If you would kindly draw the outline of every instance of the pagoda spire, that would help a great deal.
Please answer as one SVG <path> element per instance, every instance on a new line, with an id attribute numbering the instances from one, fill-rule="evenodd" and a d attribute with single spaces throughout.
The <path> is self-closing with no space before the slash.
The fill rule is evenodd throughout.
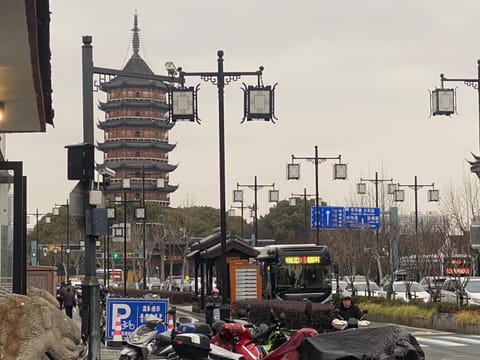
<path id="1" fill-rule="evenodd" d="M 138 14 L 136 9 L 135 8 L 134 19 L 134 26 L 132 30 L 133 32 L 132 46 L 134 55 L 137 56 L 139 55 L 139 50 L 140 44 L 139 33 L 140 29 L 138 27 Z"/>

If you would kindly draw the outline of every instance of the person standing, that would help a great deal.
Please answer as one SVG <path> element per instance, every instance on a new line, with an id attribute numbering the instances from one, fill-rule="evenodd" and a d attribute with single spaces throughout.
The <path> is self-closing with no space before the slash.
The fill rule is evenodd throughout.
<path id="1" fill-rule="evenodd" d="M 65 289 L 63 304 L 65 309 L 66 315 L 72 318 L 73 314 L 73 308 L 76 304 L 75 299 L 75 294 L 73 290 L 72 286 L 68 285 Z"/>

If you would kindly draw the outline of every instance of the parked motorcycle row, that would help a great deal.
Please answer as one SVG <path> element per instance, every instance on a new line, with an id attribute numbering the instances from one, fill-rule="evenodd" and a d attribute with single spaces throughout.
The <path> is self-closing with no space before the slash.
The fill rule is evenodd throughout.
<path id="1" fill-rule="evenodd" d="M 174 328 L 161 333 L 157 333 L 157 326 L 162 323 L 161 319 L 153 315 L 145 316 L 143 324 L 130 334 L 126 340 L 127 345 L 121 351 L 119 360 L 174 359 L 186 359 L 197 360 L 204 359 L 227 360 L 257 360 L 265 358 L 271 354 L 281 345 L 290 339 L 290 331 L 284 328 L 284 313 L 277 317 L 272 310 L 271 315 L 271 325 L 263 324 L 257 326 L 245 319 L 231 319 L 217 320 L 210 326 L 188 316 L 176 316 L 176 310 L 173 306 L 168 312 L 168 316 L 173 318 Z"/>
<path id="2" fill-rule="evenodd" d="M 270 311 L 270 325 L 265 324 L 255 325 L 248 320 L 248 312 L 243 317 L 218 320 L 214 321 L 211 326 L 188 316 L 177 316 L 175 307 L 171 307 L 168 312 L 168 322 L 172 327 L 161 333 L 157 333 L 157 326 L 163 323 L 161 319 L 153 315 L 146 315 L 142 325 L 129 335 L 121 352 L 119 360 L 135 360 L 162 359 L 181 360 L 185 359 L 196 360 L 279 360 L 283 358 L 301 359 L 299 351 L 303 342 L 312 336 L 316 338 L 323 337 L 313 328 L 305 328 L 295 331 L 285 328 L 285 315 L 282 313 L 277 316 L 273 310 Z M 394 344 L 398 337 L 404 337 L 409 347 L 404 349 L 408 359 L 424 359 L 424 355 L 415 339 L 394 329 L 388 332 Z M 347 333 L 356 328 L 368 327 L 369 323 L 365 318 L 366 312 L 361 319 L 343 319 L 338 314 L 332 322 L 332 330 L 339 330 L 343 333 Z M 308 325 L 313 316 L 311 304 L 307 302 L 305 312 Z M 343 347 L 341 340 L 334 340 L 339 342 L 339 347 Z M 333 346 L 330 338 L 328 346 Z M 322 360 L 323 357 L 314 356 Z M 362 331 L 357 330 L 359 335 Z"/>

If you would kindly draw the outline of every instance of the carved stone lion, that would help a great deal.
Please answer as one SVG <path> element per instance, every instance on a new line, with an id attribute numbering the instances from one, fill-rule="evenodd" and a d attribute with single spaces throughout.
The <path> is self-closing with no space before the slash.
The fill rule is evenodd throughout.
<path id="1" fill-rule="evenodd" d="M 70 360 L 78 360 L 79 356 L 76 348 L 81 342 L 80 330 L 75 322 L 59 309 L 57 300 L 45 290 L 30 288 L 28 292 L 28 296 L 13 294 L 0 299 L 0 360 L 37 360 L 41 359 Z"/>

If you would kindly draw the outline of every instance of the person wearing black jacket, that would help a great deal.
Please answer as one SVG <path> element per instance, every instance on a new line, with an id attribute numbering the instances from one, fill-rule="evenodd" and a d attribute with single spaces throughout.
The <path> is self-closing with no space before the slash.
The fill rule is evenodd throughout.
<path id="1" fill-rule="evenodd" d="M 344 320 L 348 321 L 349 318 L 355 318 L 360 319 L 364 315 L 363 314 L 359 307 L 355 304 L 353 304 L 351 296 L 347 295 L 346 296 L 342 296 L 340 305 L 335 309 L 336 314 Z"/>

